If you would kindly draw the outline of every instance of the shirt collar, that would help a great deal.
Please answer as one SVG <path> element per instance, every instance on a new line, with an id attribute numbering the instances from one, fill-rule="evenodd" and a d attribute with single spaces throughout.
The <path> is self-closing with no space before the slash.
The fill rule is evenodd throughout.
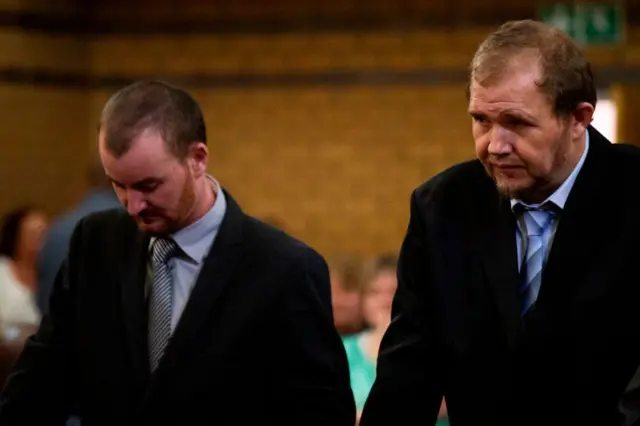
<path id="1" fill-rule="evenodd" d="M 585 149 L 578 163 L 564 182 L 545 200 L 539 204 L 529 204 L 517 199 L 512 199 L 510 200 L 512 210 L 516 205 L 522 205 L 531 208 L 536 208 L 547 203 L 551 203 L 558 207 L 561 211 L 565 205 L 571 190 L 580 171 L 585 161 L 589 148 L 589 132 L 585 131 Z"/>
<path id="2" fill-rule="evenodd" d="M 201 263 L 208 252 L 218 231 L 226 211 L 226 199 L 223 191 L 219 183 L 211 177 L 208 177 L 210 181 L 216 197 L 213 205 L 206 214 L 190 225 L 178 231 L 171 236 L 183 253 L 192 261 L 197 264 Z M 154 245 L 155 237 L 150 240 L 150 248 Z"/>

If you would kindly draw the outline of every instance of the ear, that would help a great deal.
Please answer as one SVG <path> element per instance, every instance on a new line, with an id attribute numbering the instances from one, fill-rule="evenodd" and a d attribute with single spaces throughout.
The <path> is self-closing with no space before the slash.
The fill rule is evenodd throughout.
<path id="1" fill-rule="evenodd" d="M 583 102 L 578 104 L 572 115 L 571 126 L 571 133 L 572 139 L 577 139 L 581 137 L 584 133 L 592 121 L 595 109 L 593 105 L 587 102 Z"/>
<path id="2" fill-rule="evenodd" d="M 202 142 L 198 142 L 192 144 L 189 149 L 188 160 L 190 167 L 194 177 L 199 177 L 205 175 L 207 172 L 208 154 L 208 150 L 206 145 Z"/>

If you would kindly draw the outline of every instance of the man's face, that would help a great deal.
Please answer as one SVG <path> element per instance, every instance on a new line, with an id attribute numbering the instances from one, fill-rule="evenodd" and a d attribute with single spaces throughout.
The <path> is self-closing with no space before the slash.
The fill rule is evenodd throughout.
<path id="1" fill-rule="evenodd" d="M 167 150 L 165 142 L 158 132 L 147 130 L 134 139 L 131 149 L 118 159 L 106 148 L 103 133 L 99 134 L 99 148 L 101 160 L 106 173 L 112 182 L 115 191 L 120 201 L 137 223 L 139 228 L 150 235 L 159 236 L 168 235 L 180 229 L 188 224 L 189 217 L 194 208 L 196 199 L 195 178 L 190 163 L 190 158 L 180 159 Z"/>
<path id="2" fill-rule="evenodd" d="M 541 91 L 536 83 L 540 78 L 540 70 L 534 59 L 521 58 L 518 63 L 511 63 L 503 77 L 484 87 L 473 78 L 470 87 L 469 111 L 472 117 L 472 131 L 475 142 L 476 154 L 485 167 L 487 172 L 495 181 L 500 192 L 507 197 L 541 202 L 540 196 L 547 193 L 549 188 L 559 184 L 558 179 L 564 172 L 568 154 L 571 147 L 572 135 L 570 128 L 570 119 L 560 119 L 555 115 L 550 101 Z"/>

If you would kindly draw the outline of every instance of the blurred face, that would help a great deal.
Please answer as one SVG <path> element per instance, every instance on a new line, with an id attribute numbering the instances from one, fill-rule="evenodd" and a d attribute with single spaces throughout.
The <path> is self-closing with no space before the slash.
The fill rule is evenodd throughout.
<path id="1" fill-rule="evenodd" d="M 17 257 L 24 258 L 34 259 L 39 251 L 43 237 L 46 231 L 48 224 L 47 218 L 43 213 L 34 211 L 28 214 L 23 220 L 20 226 L 20 228 L 17 245 Z"/>
<path id="2" fill-rule="evenodd" d="M 393 300 L 397 287 L 397 281 L 396 272 L 392 270 L 387 270 L 381 272 L 374 277 L 363 296 L 363 311 L 365 319 L 373 328 L 386 328 L 391 320 L 391 309 Z"/>
<path id="3" fill-rule="evenodd" d="M 567 178 L 579 160 L 584 148 L 584 133 L 592 118 L 594 108 L 589 104 L 580 104 L 575 113 L 565 118 L 557 117 L 549 100 L 536 84 L 540 79 L 540 69 L 535 59 L 523 57 L 509 65 L 509 72 L 504 72 L 504 77 L 484 86 L 475 79 L 471 80 L 469 110 L 472 117 L 472 131 L 475 142 L 476 153 L 502 194 L 510 198 L 517 198 L 527 202 L 542 202 Z"/>
<path id="4" fill-rule="evenodd" d="M 139 135 L 133 142 L 130 150 L 117 159 L 105 146 L 103 133 L 99 134 L 99 147 L 102 163 L 106 173 L 110 180 L 119 199 L 141 230 L 151 235 L 159 236 L 171 234 L 191 223 L 196 206 L 198 191 L 202 186 L 201 182 L 206 173 L 207 149 L 203 143 L 194 143 L 190 152 L 185 159 L 179 159 L 167 149 L 163 139 L 157 132 L 147 130 Z"/>
<path id="5" fill-rule="evenodd" d="M 360 304 L 360 296 L 359 292 L 346 290 L 342 282 L 342 278 L 337 274 L 332 272 L 330 276 L 331 286 L 331 292 L 334 321 L 336 328 L 341 332 L 351 332 L 360 327 L 362 322 Z"/>

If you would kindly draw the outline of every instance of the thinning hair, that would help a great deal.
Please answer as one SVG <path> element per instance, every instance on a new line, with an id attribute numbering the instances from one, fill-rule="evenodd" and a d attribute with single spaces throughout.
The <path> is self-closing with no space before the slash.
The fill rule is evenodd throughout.
<path id="1" fill-rule="evenodd" d="M 128 152 L 136 138 L 145 131 L 156 131 L 163 139 L 169 151 L 179 158 L 183 158 L 187 155 L 189 147 L 196 142 L 206 143 L 206 129 L 202 112 L 198 104 L 191 95 L 184 90 L 162 81 L 154 80 L 142 80 L 127 86 L 112 95 L 104 107 L 100 118 L 99 129 L 103 133 L 106 149 L 118 158 Z"/>
<path id="2" fill-rule="evenodd" d="M 597 93 L 591 66 L 584 54 L 574 41 L 561 30 L 541 22 L 530 20 L 508 21 L 492 33 L 481 43 L 474 56 L 469 68 L 469 78 L 468 95 L 471 82 L 475 81 L 482 85 L 491 85 L 508 74 L 521 61 L 532 58 L 536 60 L 540 69 L 540 79 L 536 83 L 542 92 L 549 98 L 556 116 L 565 116 L 575 111 L 577 105 L 583 102 L 589 103 L 595 108 L 597 100 Z"/>

